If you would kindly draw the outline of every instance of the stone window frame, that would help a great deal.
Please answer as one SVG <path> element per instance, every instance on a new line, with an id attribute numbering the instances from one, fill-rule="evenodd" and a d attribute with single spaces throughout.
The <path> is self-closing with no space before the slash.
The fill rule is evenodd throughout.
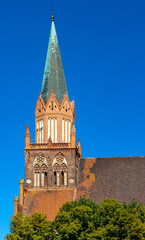
<path id="1" fill-rule="evenodd" d="M 38 153 L 35 157 L 33 161 L 33 169 L 34 183 L 34 187 L 41 188 L 47 188 L 48 184 L 48 165 L 45 155 L 40 152 L 41 153 Z M 39 176 L 37 175 L 40 174 Z"/>
<path id="2" fill-rule="evenodd" d="M 52 162 L 53 176 L 53 185 L 57 187 L 67 187 L 68 183 L 68 166 L 66 157 L 60 152 L 56 154 Z"/>

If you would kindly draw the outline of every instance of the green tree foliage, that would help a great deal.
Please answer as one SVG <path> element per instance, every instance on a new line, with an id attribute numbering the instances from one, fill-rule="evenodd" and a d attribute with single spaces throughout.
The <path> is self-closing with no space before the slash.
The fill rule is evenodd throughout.
<path id="1" fill-rule="evenodd" d="M 42 215 L 39 213 L 32 214 L 32 216 L 30 217 L 24 217 L 23 218 L 22 213 L 18 213 L 17 215 L 11 218 L 10 225 L 10 234 L 7 235 L 5 239 L 10 240 L 46 240 L 50 239 L 50 240 L 54 239 L 58 239 L 56 236 L 54 231 L 53 230 L 52 223 L 48 221 L 47 222 L 46 215 Z"/>
<path id="2" fill-rule="evenodd" d="M 125 240 L 129 239 L 132 240 L 145 240 L 145 208 L 142 204 L 136 205 L 138 204 L 134 201 L 128 206 L 125 202 L 122 206 L 117 200 L 113 199 L 111 200 L 107 198 L 101 203 L 103 204 L 98 204 L 82 197 L 80 200 L 72 202 L 65 203 L 57 215 L 53 223 L 56 229 L 62 237 L 63 240 L 96 240 L 94 239 L 103 240 Z"/>
<path id="3" fill-rule="evenodd" d="M 76 201 L 68 202 L 63 205 L 53 222 L 49 222 L 46 218 L 46 216 L 36 213 L 29 217 L 23 217 L 21 213 L 19 213 L 14 217 L 11 218 L 10 225 L 10 233 L 6 237 L 7 240 L 45 240 L 60 239 L 55 233 L 56 230 L 60 235 L 62 240 L 127 240 L 145 240 L 145 208 L 142 204 L 136 205 L 138 204 L 134 201 L 130 204 L 120 204 L 117 200 L 113 199 L 111 200 L 107 198 L 100 204 L 93 202 L 83 197 Z"/>

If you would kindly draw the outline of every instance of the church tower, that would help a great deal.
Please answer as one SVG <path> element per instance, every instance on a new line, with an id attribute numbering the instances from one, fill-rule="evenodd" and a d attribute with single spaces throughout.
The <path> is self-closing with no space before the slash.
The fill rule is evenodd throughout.
<path id="1" fill-rule="evenodd" d="M 53 193 L 55 200 L 54 208 L 57 208 L 56 204 L 61 206 L 64 202 L 75 199 L 75 191 L 78 181 L 78 169 L 79 159 L 81 156 L 81 148 L 79 140 L 76 147 L 75 124 L 75 108 L 74 99 L 70 102 L 68 95 L 62 62 L 58 42 L 54 20 L 54 16 L 52 16 L 51 28 L 47 54 L 41 90 L 39 98 L 37 100 L 35 111 L 35 143 L 31 143 L 30 133 L 28 123 L 26 127 L 25 138 L 25 181 L 21 180 L 20 183 L 20 205 L 18 198 L 15 196 L 15 214 L 19 211 L 23 211 L 23 215 L 30 215 L 30 213 L 39 211 L 40 212 L 50 214 L 48 207 L 52 198 Z M 48 218 L 51 220 L 55 217 L 53 216 Z M 58 197 L 59 204 L 55 201 Z M 62 202 L 61 195 L 64 197 Z M 41 209 L 40 205 L 44 206 Z"/>

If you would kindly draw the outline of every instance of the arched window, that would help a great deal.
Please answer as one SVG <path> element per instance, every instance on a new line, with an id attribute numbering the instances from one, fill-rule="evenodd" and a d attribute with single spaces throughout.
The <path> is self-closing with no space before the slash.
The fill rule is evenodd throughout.
<path id="1" fill-rule="evenodd" d="M 64 173 L 65 172 L 61 171 L 61 185 L 64 185 Z"/>
<path id="2" fill-rule="evenodd" d="M 44 163 L 41 167 L 41 186 L 44 187 L 45 186 L 46 188 L 47 184 L 47 167 Z"/>
<path id="3" fill-rule="evenodd" d="M 61 184 L 65 186 L 67 186 L 67 167 L 65 163 L 64 162 L 61 166 Z"/>
<path id="4" fill-rule="evenodd" d="M 66 188 L 67 184 L 67 177 L 68 179 L 67 170 L 67 161 L 65 157 L 62 153 L 58 153 L 55 157 L 52 164 L 53 170 L 53 184 L 58 187 L 60 186 L 61 187 L 65 186 Z"/>
<path id="5" fill-rule="evenodd" d="M 37 121 L 37 143 L 43 143 L 44 139 L 43 138 L 44 133 L 43 128 L 43 120 L 39 120 L 41 121 Z"/>
<path id="6" fill-rule="evenodd" d="M 40 167 L 37 163 L 34 167 L 34 185 L 35 187 L 39 187 L 40 185 Z"/>
<path id="7" fill-rule="evenodd" d="M 64 119 L 62 119 L 62 142 L 66 142 L 70 143 L 70 139 L 71 129 L 71 125 L 70 120 Z"/>
<path id="8" fill-rule="evenodd" d="M 47 167 L 47 161 L 45 157 L 42 153 L 39 153 L 35 158 L 33 163 L 34 171 L 34 187 L 47 187 L 48 183 L 48 176 L 47 172 L 48 174 Z"/>
<path id="9" fill-rule="evenodd" d="M 48 141 L 51 137 L 52 143 L 57 143 L 57 118 L 48 118 Z"/>
<path id="10" fill-rule="evenodd" d="M 59 175 L 60 168 L 59 164 L 56 163 L 53 168 L 54 174 L 54 185 L 59 186 L 60 184 L 60 179 L 59 181 L 60 175 L 59 177 L 60 173 Z"/>
<path id="11" fill-rule="evenodd" d="M 57 185 L 57 173 L 58 172 L 54 171 L 54 185 Z"/>

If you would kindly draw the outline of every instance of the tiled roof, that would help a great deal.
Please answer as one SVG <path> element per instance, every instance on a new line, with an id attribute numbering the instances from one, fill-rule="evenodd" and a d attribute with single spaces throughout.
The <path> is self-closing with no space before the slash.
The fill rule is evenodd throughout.
<path id="1" fill-rule="evenodd" d="M 141 203 L 145 204 L 145 195 L 144 191 L 145 185 L 145 157 L 115 157 L 113 158 L 88 158 L 80 159 L 79 172 L 79 180 L 77 190 L 72 188 L 62 189 L 33 190 L 27 189 L 24 202 L 23 212 L 24 216 L 26 215 L 30 216 L 33 212 L 39 212 L 43 214 L 47 214 L 47 217 L 50 221 L 54 219 L 59 210 L 65 202 L 72 201 L 76 198 L 79 198 L 84 195 L 94 201 L 101 203 L 106 197 L 111 198 L 115 198 L 119 200 L 119 202 L 125 202 L 130 203 L 134 198 L 138 203 L 143 202 Z"/>
<path id="2" fill-rule="evenodd" d="M 145 195 L 144 191 L 145 187 L 145 157 L 116 157 L 112 158 L 86 158 L 80 160 L 79 173 L 79 181 L 77 191 L 77 198 L 84 195 L 94 201 L 101 203 L 106 197 L 118 199 L 120 202 L 125 202 L 130 203 L 134 198 L 138 202 L 145 204 Z"/>
<path id="3" fill-rule="evenodd" d="M 74 200 L 74 189 L 57 189 L 55 190 L 27 190 L 24 202 L 23 213 L 25 217 L 25 215 L 30 216 L 32 213 L 39 212 L 42 214 L 47 214 L 47 216 L 48 220 L 52 221 L 55 217 L 59 210 L 65 202 Z"/>
<path id="4" fill-rule="evenodd" d="M 55 29 L 54 18 L 52 18 L 52 23 L 51 28 L 49 41 L 47 54 L 44 72 L 43 80 L 42 84 L 41 93 L 43 99 L 45 103 L 46 104 L 51 94 L 52 90 L 53 90 L 54 93 L 60 105 L 65 95 L 65 92 L 67 92 L 67 88 L 65 80 L 64 72 L 61 57 L 58 42 L 56 31 Z"/>

